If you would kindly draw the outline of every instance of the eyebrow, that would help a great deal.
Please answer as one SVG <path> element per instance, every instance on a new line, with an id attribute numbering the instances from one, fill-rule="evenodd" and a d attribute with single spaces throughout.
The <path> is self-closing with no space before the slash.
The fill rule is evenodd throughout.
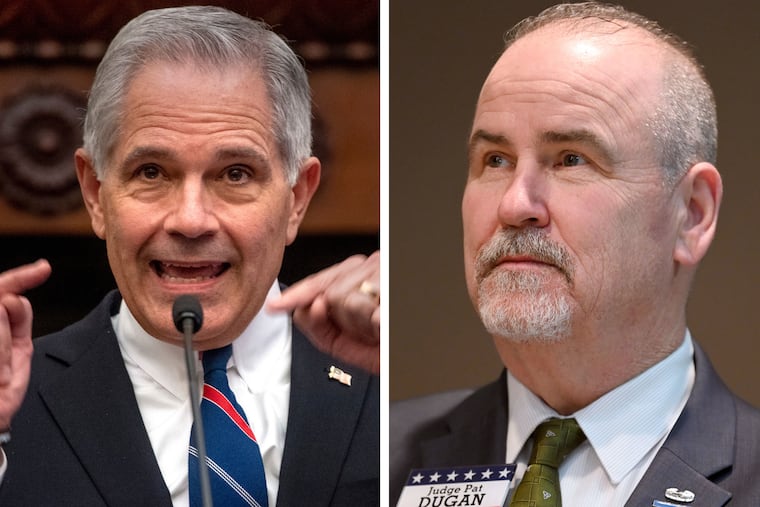
<path id="1" fill-rule="evenodd" d="M 176 152 L 168 148 L 153 146 L 138 146 L 128 153 L 120 165 L 122 169 L 127 168 L 137 161 L 145 158 L 164 160 L 174 158 L 176 158 Z"/>
<path id="2" fill-rule="evenodd" d="M 539 134 L 538 141 L 545 144 L 554 144 L 573 143 L 585 145 L 591 148 L 607 161 L 613 161 L 612 151 L 604 141 L 597 134 L 585 129 L 574 129 L 566 131 L 546 131 Z M 492 133 L 482 129 L 478 129 L 471 135 L 468 145 L 468 154 L 472 154 L 477 145 L 482 142 L 508 147 L 512 146 L 512 142 L 504 135 Z"/>
<path id="3" fill-rule="evenodd" d="M 145 159 L 170 160 L 179 158 L 177 151 L 173 149 L 159 146 L 146 145 L 148 146 L 139 146 L 132 150 L 125 158 L 121 167 L 128 167 L 138 160 Z M 214 160 L 218 162 L 233 159 L 254 159 L 259 166 L 270 168 L 270 162 L 268 158 L 258 150 L 246 147 L 224 147 L 217 150 L 214 155 Z"/>
<path id="4" fill-rule="evenodd" d="M 502 135 L 491 133 L 482 129 L 477 129 L 471 136 L 468 142 L 468 156 L 471 156 L 478 144 L 485 142 L 487 143 L 505 146 L 511 146 L 511 143 L 508 138 Z"/>
<path id="5" fill-rule="evenodd" d="M 549 131 L 542 133 L 539 137 L 540 141 L 550 144 L 573 143 L 582 144 L 590 147 L 603 158 L 610 163 L 613 160 L 612 151 L 604 141 L 597 134 L 585 129 L 576 129 L 567 131 Z"/>
<path id="6" fill-rule="evenodd" d="M 271 164 L 270 160 L 260 151 L 253 148 L 245 147 L 224 147 L 216 151 L 215 156 L 215 161 L 223 161 L 231 159 L 251 159 L 255 160 L 257 164 L 268 168 Z"/>

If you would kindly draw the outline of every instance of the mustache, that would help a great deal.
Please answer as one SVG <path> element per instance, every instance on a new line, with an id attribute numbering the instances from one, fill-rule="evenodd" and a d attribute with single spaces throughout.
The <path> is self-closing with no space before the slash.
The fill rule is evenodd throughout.
<path id="1" fill-rule="evenodd" d="M 479 251 L 475 261 L 476 281 L 480 284 L 504 257 L 526 256 L 555 267 L 561 271 L 570 283 L 572 283 L 574 270 L 571 258 L 565 247 L 549 238 L 546 234 L 534 228 L 526 229 L 503 229 L 493 236 Z"/>

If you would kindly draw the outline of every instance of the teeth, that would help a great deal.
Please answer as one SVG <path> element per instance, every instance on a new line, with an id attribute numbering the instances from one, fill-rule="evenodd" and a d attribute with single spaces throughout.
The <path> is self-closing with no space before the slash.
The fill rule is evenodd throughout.
<path id="1" fill-rule="evenodd" d="M 161 266 L 165 269 L 202 269 L 206 268 L 213 267 L 213 265 L 205 264 L 190 264 L 192 265 L 184 264 L 184 265 L 169 263 L 161 263 Z"/>
<path id="2" fill-rule="evenodd" d="M 225 263 L 197 264 L 182 264 L 166 263 L 154 260 L 151 264 L 158 275 L 163 279 L 173 283 L 196 283 L 210 280 L 217 277 L 224 272 L 229 265 Z"/>
<path id="3" fill-rule="evenodd" d="M 212 279 L 213 277 L 209 276 L 207 277 L 199 277 L 191 278 L 171 276 L 164 274 L 160 277 L 168 281 L 176 283 L 196 283 Z"/>

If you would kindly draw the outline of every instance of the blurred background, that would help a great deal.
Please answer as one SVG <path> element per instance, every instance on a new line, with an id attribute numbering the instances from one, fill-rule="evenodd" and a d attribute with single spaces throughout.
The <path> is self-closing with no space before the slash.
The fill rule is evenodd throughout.
<path id="1" fill-rule="evenodd" d="M 390 400 L 459 387 L 477 386 L 495 379 L 501 368 L 490 338 L 483 330 L 467 296 L 463 274 L 460 205 L 466 174 L 466 143 L 480 86 L 503 48 L 503 33 L 518 21 L 556 2 L 541 0 L 393 1 L 390 6 L 390 177 L 389 181 L 390 279 Z M 760 407 L 760 337 L 755 316 L 760 280 L 760 238 L 752 232 L 760 215 L 760 172 L 755 165 L 760 109 L 760 9 L 754 1 L 673 0 L 634 0 L 617 2 L 653 19 L 690 42 L 702 62 L 717 96 L 719 119 L 719 166 L 726 189 L 716 239 L 699 271 L 689 306 L 689 325 L 695 339 L 705 348 L 725 381 L 739 394 Z"/>
<path id="2" fill-rule="evenodd" d="M 54 273 L 45 285 L 28 293 L 35 309 L 34 336 L 39 336 L 82 318 L 115 284 L 107 264 L 104 243 L 93 235 L 80 195 L 73 164 L 73 153 L 81 143 L 81 121 L 94 71 L 109 41 L 126 22 L 147 9 L 196 4 L 220 5 L 255 19 L 263 19 L 289 41 L 305 62 L 314 96 L 315 152 L 324 164 L 322 182 L 295 243 L 287 249 L 280 279 L 287 284 L 355 253 L 370 253 L 379 246 L 379 0 L 281 0 L 184 2 L 163 0 L 131 0 L 118 2 L 95 0 L 1 0 L 0 5 L 0 270 L 44 257 L 50 260 Z"/>

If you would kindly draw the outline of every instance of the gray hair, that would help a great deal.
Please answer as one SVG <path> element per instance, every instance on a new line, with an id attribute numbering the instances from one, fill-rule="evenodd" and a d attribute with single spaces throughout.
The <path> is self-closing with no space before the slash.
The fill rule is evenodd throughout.
<path id="1" fill-rule="evenodd" d="M 664 66 L 663 92 L 653 114 L 645 121 L 654 139 L 654 146 L 664 173 L 663 177 L 666 184 L 674 185 L 696 162 L 705 161 L 715 164 L 717 160 L 717 115 L 714 95 L 703 69 L 689 45 L 678 36 L 667 31 L 654 21 L 617 5 L 593 2 L 560 4 L 548 8 L 536 16 L 525 19 L 513 27 L 505 36 L 505 50 L 520 38 L 550 24 L 561 23 L 571 29 L 584 30 L 592 19 L 616 24 L 622 30 L 631 25 L 646 31 L 667 48 Z"/>
<path id="2" fill-rule="evenodd" d="M 84 124 L 84 148 L 91 157 L 98 178 L 102 178 L 119 135 L 123 116 L 125 95 L 135 74 L 149 63 L 160 61 L 179 63 L 191 62 L 218 68 L 241 66 L 260 72 L 265 82 L 273 113 L 273 134 L 290 183 L 295 184 L 301 164 L 311 155 L 311 95 L 306 73 L 302 63 L 285 41 L 262 22 L 256 21 L 222 8 L 205 6 L 188 6 L 147 11 L 126 24 L 112 41 L 98 67 L 90 94 Z"/>

